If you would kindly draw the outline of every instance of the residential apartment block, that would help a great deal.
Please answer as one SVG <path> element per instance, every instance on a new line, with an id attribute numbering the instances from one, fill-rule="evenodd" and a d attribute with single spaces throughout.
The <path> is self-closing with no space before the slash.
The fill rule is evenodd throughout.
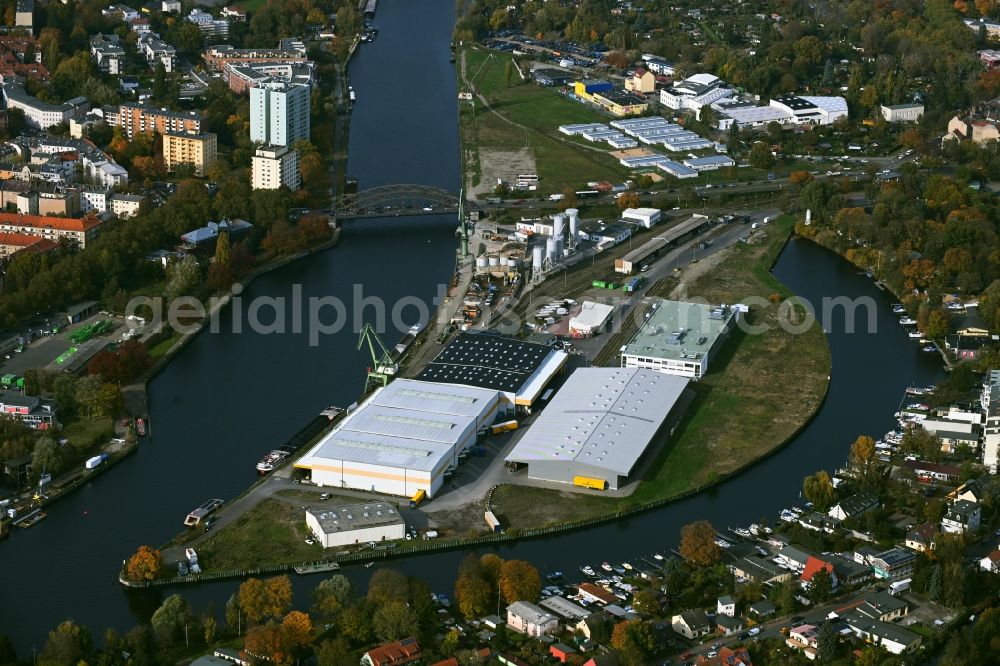
<path id="1" fill-rule="evenodd" d="M 188 133 L 200 133 L 202 128 L 202 116 L 195 112 L 176 112 L 154 107 L 143 103 L 122 104 L 119 109 L 116 125 L 122 128 L 126 136 L 131 139 L 138 133 L 153 133 L 166 134 L 171 132 Z M 110 118 L 107 123 L 112 124 Z"/>
<path id="2" fill-rule="evenodd" d="M 214 133 L 168 132 L 162 135 L 163 156 L 164 162 L 168 171 L 173 171 L 181 164 L 189 164 L 193 167 L 195 175 L 202 176 L 214 165 L 217 155 L 217 137 Z"/>
<path id="3" fill-rule="evenodd" d="M 291 147 L 295 142 L 310 139 L 310 90 L 308 86 L 274 81 L 252 88 L 250 92 L 250 137 L 253 142 L 265 145 Z"/>
<path id="4" fill-rule="evenodd" d="M 98 236 L 101 224 L 100 220 L 93 218 L 78 219 L 51 217 L 35 215 L 24 215 L 17 213 L 0 213 L 0 232 L 11 232 L 41 237 L 57 242 L 62 238 L 66 238 L 76 243 L 81 249 L 86 247 L 87 242 Z"/>
<path id="5" fill-rule="evenodd" d="M 276 189 L 285 186 L 293 190 L 300 188 L 301 181 L 298 164 L 298 152 L 284 147 L 267 146 L 257 149 L 252 159 L 251 172 L 252 189 Z"/>

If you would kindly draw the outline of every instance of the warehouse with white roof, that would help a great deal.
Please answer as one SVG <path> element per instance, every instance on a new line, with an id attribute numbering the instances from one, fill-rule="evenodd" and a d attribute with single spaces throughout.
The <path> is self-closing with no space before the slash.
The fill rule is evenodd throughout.
<path id="1" fill-rule="evenodd" d="M 506 459 L 508 464 L 527 465 L 528 478 L 579 487 L 616 489 L 625 483 L 644 453 L 660 432 L 686 387 L 688 379 L 639 368 L 579 368 L 570 375 L 542 413 L 524 434 Z"/>
<path id="2" fill-rule="evenodd" d="M 403 496 L 412 496 L 422 489 L 431 498 L 440 489 L 445 475 L 457 466 L 460 455 L 476 442 L 478 430 L 496 421 L 500 398 L 496 389 L 449 385 L 408 379 L 397 379 L 376 391 L 295 463 L 295 467 L 311 470 L 311 480 L 318 486 L 352 488 Z"/>

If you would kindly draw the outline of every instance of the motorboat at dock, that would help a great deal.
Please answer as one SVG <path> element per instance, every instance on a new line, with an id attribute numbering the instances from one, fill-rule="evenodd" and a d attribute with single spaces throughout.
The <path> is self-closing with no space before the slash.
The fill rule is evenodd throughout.
<path id="1" fill-rule="evenodd" d="M 210 499 L 197 508 L 191 511 L 186 517 L 183 524 L 188 527 L 193 527 L 198 525 L 207 517 L 225 502 L 221 499 Z"/>

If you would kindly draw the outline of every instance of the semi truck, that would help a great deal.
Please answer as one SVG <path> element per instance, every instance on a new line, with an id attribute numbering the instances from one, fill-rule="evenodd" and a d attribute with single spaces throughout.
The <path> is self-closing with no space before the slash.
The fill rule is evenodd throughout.
<path id="1" fill-rule="evenodd" d="M 425 499 L 426 495 L 425 490 L 421 489 L 411 498 L 410 503 L 410 508 L 415 508 Z"/>

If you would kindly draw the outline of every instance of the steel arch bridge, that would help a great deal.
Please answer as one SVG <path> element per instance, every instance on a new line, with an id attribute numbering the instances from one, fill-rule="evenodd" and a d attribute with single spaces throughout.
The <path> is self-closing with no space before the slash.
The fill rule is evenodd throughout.
<path id="1" fill-rule="evenodd" d="M 337 201 L 332 211 L 337 219 L 405 215 L 421 215 L 448 213 L 457 213 L 459 209 L 459 195 L 439 188 L 424 185 L 404 184 L 373 187 L 354 194 L 344 195 Z"/>

